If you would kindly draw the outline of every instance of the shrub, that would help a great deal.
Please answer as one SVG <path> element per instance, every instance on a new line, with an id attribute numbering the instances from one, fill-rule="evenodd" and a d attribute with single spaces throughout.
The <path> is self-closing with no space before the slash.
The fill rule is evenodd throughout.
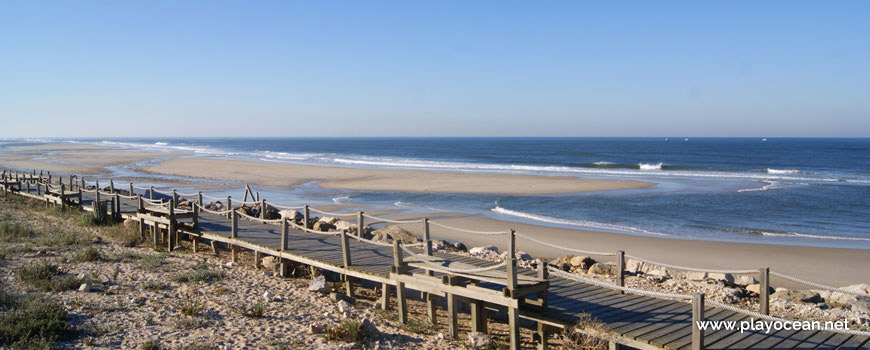
<path id="1" fill-rule="evenodd" d="M 50 348 L 52 342 L 58 340 L 66 340 L 74 338 L 76 334 L 75 328 L 68 322 L 68 314 L 62 305 L 45 297 L 32 297 L 19 300 L 14 307 L 0 316 L 0 345 L 12 345 L 11 348 Z"/>
<path id="2" fill-rule="evenodd" d="M 52 247 L 67 247 L 77 245 L 81 245 L 90 244 L 90 240 L 88 236 L 65 231 L 61 231 L 54 234 L 44 235 L 39 238 L 36 243 L 43 246 Z"/>
<path id="3" fill-rule="evenodd" d="M 185 295 L 178 303 L 172 304 L 177 308 L 181 314 L 188 316 L 197 316 L 204 310 L 205 302 L 191 295 Z"/>
<path id="4" fill-rule="evenodd" d="M 164 266 L 164 254 L 158 254 L 156 255 L 148 255 L 142 258 L 141 262 L 145 267 L 154 268 L 158 268 Z"/>
<path id="5" fill-rule="evenodd" d="M 115 226 L 101 228 L 100 233 L 106 236 L 115 243 L 125 247 L 136 247 L 141 241 L 141 237 L 135 228 L 122 225 Z"/>
<path id="6" fill-rule="evenodd" d="M 168 285 L 165 283 L 161 281 L 149 281 L 144 284 L 143 289 L 147 291 L 158 291 L 162 290 L 167 289 Z"/>
<path id="7" fill-rule="evenodd" d="M 122 262 L 129 262 L 142 259 L 142 256 L 139 254 L 131 252 L 122 252 L 111 255 L 111 260 Z"/>
<path id="8" fill-rule="evenodd" d="M 216 270 L 194 270 L 178 274 L 172 277 L 173 281 L 181 283 L 194 282 L 201 282 L 208 283 L 219 280 L 225 278 L 226 274 L 222 271 Z"/>
<path id="9" fill-rule="evenodd" d="M 7 215 L 0 223 L 0 241 L 7 242 L 19 242 L 25 239 L 31 238 L 34 234 L 32 228 L 28 226 L 12 220 L 11 217 Z"/>
<path id="10" fill-rule="evenodd" d="M 175 328 L 181 330 L 190 330 L 200 328 L 205 324 L 204 320 L 198 317 L 180 317 L 175 320 Z"/>
<path id="11" fill-rule="evenodd" d="M 88 262 L 100 260 L 102 259 L 100 252 L 93 247 L 89 246 L 84 248 L 79 249 L 73 256 L 73 260 L 77 262 Z"/>
<path id="12" fill-rule="evenodd" d="M 38 290 L 45 291 L 51 291 L 58 292 L 75 289 L 80 286 L 80 282 L 75 276 L 61 275 L 64 271 L 58 266 L 46 261 L 30 264 L 21 267 L 17 269 L 16 274 L 21 281 Z"/>
<path id="13" fill-rule="evenodd" d="M 355 320 L 345 319 L 340 325 L 328 327 L 326 333 L 329 340 L 337 340 L 349 342 L 356 342 L 362 339 L 362 334 L 360 331 L 360 322 Z"/>
<path id="14" fill-rule="evenodd" d="M 140 346 L 140 350 L 159 350 L 161 349 L 159 345 L 156 341 L 150 340 L 144 343 Z"/>
<path id="15" fill-rule="evenodd" d="M 238 308 L 234 308 L 233 311 L 243 316 L 251 318 L 263 318 L 265 311 L 265 304 L 261 300 L 255 303 L 250 305 L 244 305 Z"/>

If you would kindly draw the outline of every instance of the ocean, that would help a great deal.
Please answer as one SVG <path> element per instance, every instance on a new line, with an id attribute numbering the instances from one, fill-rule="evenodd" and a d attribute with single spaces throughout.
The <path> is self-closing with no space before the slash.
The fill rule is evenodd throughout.
<path id="1" fill-rule="evenodd" d="M 379 209 L 403 209 L 422 212 L 442 211 L 468 213 L 503 220 L 550 226 L 676 238 L 870 249 L 870 139 L 681 138 L 289 138 L 91 139 L 64 140 L 155 151 L 194 153 L 194 157 L 204 157 L 361 168 L 409 169 L 474 173 L 493 173 L 572 176 L 584 178 L 641 180 L 655 182 L 656 186 L 641 189 L 550 195 L 510 195 L 442 194 L 335 190 L 322 189 L 310 182 L 290 191 L 267 191 L 270 200 L 280 200 L 290 204 L 356 204 Z M 133 175 L 137 166 L 113 168 L 117 174 Z"/>

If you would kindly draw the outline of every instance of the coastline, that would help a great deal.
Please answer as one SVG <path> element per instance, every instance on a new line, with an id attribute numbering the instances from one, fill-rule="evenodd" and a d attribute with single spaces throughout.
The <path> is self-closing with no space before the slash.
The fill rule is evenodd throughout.
<path id="1" fill-rule="evenodd" d="M 366 169 L 306 165 L 276 164 L 234 160 L 197 159 L 169 159 L 154 165 L 143 167 L 142 171 L 154 174 L 205 178 L 217 180 L 249 182 L 285 190 L 302 183 L 312 181 L 321 181 L 319 186 L 323 188 L 374 191 L 493 194 L 553 194 L 645 188 L 655 184 L 650 182 L 627 180 L 597 180 L 560 176 L 511 175 L 503 174 L 475 174 L 427 171 Z"/>

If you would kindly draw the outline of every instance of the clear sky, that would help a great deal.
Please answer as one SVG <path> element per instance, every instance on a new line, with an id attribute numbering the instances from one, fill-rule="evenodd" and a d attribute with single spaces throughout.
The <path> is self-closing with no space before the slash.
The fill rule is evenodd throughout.
<path id="1" fill-rule="evenodd" d="M 1 1 L 0 12 L 0 137 L 211 136 L 810 136 L 870 137 L 870 1 L 639 1 L 635 2 L 477 1 L 148 1 Z"/>

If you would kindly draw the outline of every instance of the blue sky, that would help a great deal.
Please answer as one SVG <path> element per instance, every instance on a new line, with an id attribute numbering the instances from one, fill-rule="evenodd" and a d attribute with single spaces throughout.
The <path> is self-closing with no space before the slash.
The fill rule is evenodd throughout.
<path id="1" fill-rule="evenodd" d="M 295 2 L 283 1 L 79 1 L 73 2 L 3 1 L 0 5 L 0 137 L 203 136 L 807 136 L 870 137 L 870 2 L 735 1 L 707 2 L 628 2 L 398 1 L 394 2 L 338 1 Z"/>

